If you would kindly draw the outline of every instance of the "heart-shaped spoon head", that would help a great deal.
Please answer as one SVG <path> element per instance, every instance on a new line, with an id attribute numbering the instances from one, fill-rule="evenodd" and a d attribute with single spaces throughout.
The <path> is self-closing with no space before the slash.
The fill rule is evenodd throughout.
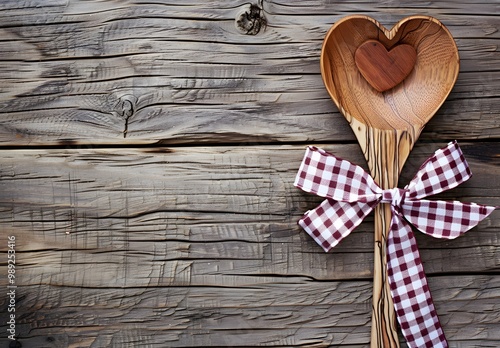
<path id="1" fill-rule="evenodd" d="M 459 70 L 459 54 L 453 38 L 447 29 L 437 20 L 431 17 L 414 16 L 403 19 L 389 31 L 375 20 L 368 16 L 347 16 L 333 25 L 325 37 L 321 55 L 321 71 L 325 86 L 334 102 L 351 124 L 353 119 L 369 127 L 385 130 L 393 129 L 400 130 L 417 130 L 418 134 L 439 108 L 448 96 L 457 78 Z M 387 51 L 387 58 L 391 58 L 391 52 L 395 57 L 395 66 L 403 66 L 401 75 L 397 75 L 397 70 L 387 69 L 387 63 L 379 65 L 375 60 L 370 62 L 370 58 L 377 59 Z M 381 87 L 372 82 L 372 76 L 389 74 L 388 78 L 381 80 Z M 378 43 L 376 49 L 367 52 L 366 44 Z M 388 85 L 383 81 L 395 79 L 394 85 Z M 414 56 L 407 51 L 415 51 Z M 385 67 L 387 71 L 380 71 Z"/>

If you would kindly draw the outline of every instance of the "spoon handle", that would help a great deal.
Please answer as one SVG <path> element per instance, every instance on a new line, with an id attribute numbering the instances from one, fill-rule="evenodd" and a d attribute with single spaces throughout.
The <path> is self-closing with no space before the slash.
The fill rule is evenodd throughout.
<path id="1" fill-rule="evenodd" d="M 388 204 L 380 204 L 374 209 L 375 227 L 374 269 L 373 288 L 372 317 L 371 336 L 371 348 L 399 348 L 399 343 L 397 334 L 395 313 L 387 276 L 386 244 L 387 236 L 390 227 L 391 215 L 391 211 Z"/>
<path id="2" fill-rule="evenodd" d="M 375 224 L 374 253 L 374 273 L 372 319 L 371 348 L 398 348 L 399 344 L 396 327 L 396 318 L 391 294 L 387 277 L 386 243 L 391 221 L 391 212 L 389 204 L 378 204 L 374 211 Z M 420 133 L 420 129 L 411 129 L 414 131 L 384 130 L 368 127 L 358 124 L 355 132 L 368 164 L 371 175 L 382 189 L 388 189 L 397 187 L 399 175 L 415 141 Z"/>

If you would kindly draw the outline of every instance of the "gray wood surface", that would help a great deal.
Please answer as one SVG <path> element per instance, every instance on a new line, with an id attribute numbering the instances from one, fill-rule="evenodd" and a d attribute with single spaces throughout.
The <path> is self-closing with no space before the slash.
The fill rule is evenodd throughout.
<path id="1" fill-rule="evenodd" d="M 234 23 L 248 7 L 247 1 L 174 2 L 150 1 L 67 1 L 55 0 L 33 1 L 3 0 L 0 15 L 0 53 L 2 88 L 0 95 L 0 144 L 55 144 L 69 140 L 87 143 L 159 142 L 163 143 L 242 142 L 354 141 L 352 133 L 328 97 L 319 73 L 319 55 L 324 34 L 336 20 L 348 14 L 368 12 L 388 27 L 404 17 L 415 13 L 434 15 L 452 31 L 460 50 L 461 74 L 446 104 L 427 128 L 421 139 L 448 140 L 452 137 L 463 139 L 499 137 L 500 129 L 496 111 L 500 109 L 499 86 L 498 18 L 499 1 L 480 3 L 461 1 L 424 3 L 420 6 L 413 1 L 385 1 L 377 3 L 358 1 L 301 1 L 263 2 L 263 13 L 268 25 L 256 35 L 244 35 Z"/>
<path id="2" fill-rule="evenodd" d="M 408 15 L 424 14 L 436 17 L 448 27 L 456 39 L 462 61 L 458 82 L 443 107 L 426 127 L 404 169 L 400 183 L 406 185 L 425 158 L 452 139 L 458 139 L 474 174 L 471 180 L 438 198 L 500 205 L 500 142 L 500 67 L 499 1 L 449 1 L 318 1 L 154 1 L 1 0 L 0 9 L 0 290 L 7 292 L 7 236 L 16 236 L 17 331 L 21 347 L 368 347 L 370 338 L 371 282 L 373 263 L 373 220 L 371 216 L 343 242 L 326 255 L 295 223 L 302 214 L 320 203 L 321 199 L 295 189 L 292 184 L 306 146 L 313 143 L 367 168 L 353 134 L 327 94 L 319 73 L 319 56 L 324 35 L 337 19 L 352 13 L 367 14 L 389 27 Z M 496 211 L 476 228 L 454 241 L 439 241 L 418 233 L 417 239 L 440 319 L 452 347 L 497 347 L 500 340 L 500 214 Z M 7 347 L 8 297 L 0 294 L 0 345 Z"/>

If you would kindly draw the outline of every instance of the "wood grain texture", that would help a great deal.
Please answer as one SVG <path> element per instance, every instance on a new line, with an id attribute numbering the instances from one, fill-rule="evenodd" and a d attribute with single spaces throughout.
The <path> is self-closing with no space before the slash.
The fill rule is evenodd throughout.
<path id="1" fill-rule="evenodd" d="M 436 18 L 425 16 L 410 16 L 403 19 L 390 28 L 386 28 L 372 17 L 357 15 L 351 15 L 343 18 L 335 23 L 325 36 L 320 59 L 321 73 L 325 86 L 336 105 L 349 122 L 354 132 L 358 131 L 359 125 L 353 123 L 354 119 L 369 129 L 408 131 L 412 144 L 416 141 L 422 128 L 435 114 L 447 98 L 455 83 L 459 70 L 459 53 L 451 33 Z M 365 73 L 358 64 L 359 50 L 368 42 L 377 42 L 383 51 L 407 45 L 416 52 L 416 63 L 410 65 L 411 73 L 400 83 L 392 89 L 382 92 L 367 79 Z M 364 143 L 372 141 L 362 131 L 357 140 Z M 374 71 L 374 66 L 366 67 Z M 370 59 L 368 53 L 364 60 Z M 371 58 L 377 59 L 372 52 Z"/>
<path id="2" fill-rule="evenodd" d="M 495 2 L 470 5 L 467 1 L 454 2 L 452 7 L 445 1 L 421 4 L 410 1 L 386 1 L 379 3 L 356 1 L 337 3 L 310 1 L 306 6 L 299 1 L 264 1 L 263 6 L 267 26 L 256 35 L 244 35 L 235 27 L 235 20 L 249 4 L 245 1 L 166 3 L 162 1 L 86 1 L 5 1 L 1 2 L 0 78 L 3 82 L 0 94 L 0 144 L 56 144 L 70 140 L 86 143 L 156 143 L 243 142 L 354 141 L 354 137 L 324 90 L 319 69 L 321 42 L 330 26 L 346 14 L 367 12 L 389 27 L 407 15 L 416 13 L 438 17 L 448 27 L 457 41 L 462 63 L 460 77 L 444 109 L 440 110 L 433 126 L 426 129 L 422 138 L 448 141 L 451 136 L 461 139 L 490 138 L 499 137 L 500 131 L 496 110 L 500 109 L 498 89 L 500 56 L 498 52 L 498 17 L 489 15 L 498 11 Z"/>
<path id="3" fill-rule="evenodd" d="M 256 346 L 365 346 L 369 343 L 373 257 L 373 221 L 371 217 L 330 253 L 325 253 L 295 224 L 303 212 L 319 204 L 320 198 L 303 193 L 292 186 L 297 164 L 303 156 L 303 146 L 201 147 L 117 149 L 6 150 L 0 151 L 0 227 L 2 231 L 1 251 L 6 251 L 6 235 L 16 235 L 18 256 L 19 330 L 23 346 L 58 347 L 127 347 L 142 343 L 153 347 Z M 438 241 L 418 233 L 417 238 L 438 311 L 450 342 L 459 346 L 490 345 L 498 339 L 499 254 L 500 216 L 495 212 L 471 232 L 453 241 Z M 498 147 L 491 148 L 491 144 L 463 143 L 463 149 L 474 171 L 474 177 L 456 189 L 442 194 L 440 198 L 500 204 L 500 183 L 496 172 Z M 416 145 L 402 176 L 402 184 L 407 181 L 425 158 L 440 144 Z M 327 150 L 361 164 L 363 156 L 356 145 L 324 145 Z M 0 296 L 0 309 L 6 306 L 6 298 Z M 6 268 L 0 267 L 2 287 Z"/>
<path id="4" fill-rule="evenodd" d="M 378 90 L 379 92 L 383 92 L 393 88 L 401 83 L 411 72 L 414 68 L 417 57 L 416 51 L 411 45 L 405 44 L 398 44 L 389 50 L 380 42 L 376 40 L 368 40 L 356 49 L 355 56 L 356 65 L 365 79 L 369 82 L 371 86 Z"/>
<path id="5" fill-rule="evenodd" d="M 152 287 L 148 289 L 132 288 L 66 288 L 50 285 L 22 288 L 23 308 L 31 309 L 24 320 L 29 323 L 30 334 L 22 340 L 24 347 L 134 347 L 140 345 L 150 347 L 249 347 L 253 346 L 296 347 L 366 347 L 369 339 L 369 300 L 371 293 L 371 282 L 361 281 L 348 284 L 333 281 L 313 283 L 302 277 L 288 279 L 262 280 L 258 283 L 235 288 L 216 286 L 194 287 Z M 500 338 L 497 328 L 500 319 L 498 313 L 498 292 L 500 288 L 499 276 L 478 276 L 457 277 L 449 276 L 433 278 L 429 280 L 442 321 L 446 323 L 447 334 L 453 337 L 453 344 L 457 347 L 494 347 Z M 71 265 L 75 273 L 78 265 Z M 21 326 L 25 330 L 29 330 L 26 324 Z"/>
<path id="6" fill-rule="evenodd" d="M 424 159 L 451 140 L 458 138 L 475 175 L 469 182 L 438 197 L 500 205 L 499 158 L 500 65 L 498 4 L 494 1 L 385 1 L 213 0 L 1 0 L 0 5 L 0 252 L 0 289 L 5 289 L 7 235 L 16 235 L 18 263 L 17 329 L 22 347 L 313 347 L 368 347 L 370 340 L 374 219 L 372 215 L 328 255 L 295 225 L 299 217 L 322 200 L 291 187 L 306 145 L 313 143 L 367 168 L 353 132 L 333 104 L 321 80 L 319 59 L 323 38 L 332 24 L 349 13 L 369 14 L 388 27 L 411 14 L 431 15 L 441 20 L 455 37 L 461 58 L 459 79 L 445 104 L 424 129 L 401 174 L 400 184 L 406 184 Z M 438 241 L 417 233 L 419 247 L 441 322 L 453 347 L 496 347 L 499 340 L 499 244 L 500 218 L 497 211 L 475 229 L 454 241 Z M 7 296 L 0 296 L 0 347 L 12 343 L 5 339 Z"/>

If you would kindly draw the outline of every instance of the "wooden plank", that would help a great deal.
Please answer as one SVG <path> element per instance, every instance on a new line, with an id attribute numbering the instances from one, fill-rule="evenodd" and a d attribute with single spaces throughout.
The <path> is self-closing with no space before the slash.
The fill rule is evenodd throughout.
<path id="1" fill-rule="evenodd" d="M 0 182 L 0 222 L 5 233 L 20 234 L 26 243 L 24 252 L 40 261 L 29 268 L 34 275 L 42 272 L 56 283 L 64 283 L 68 274 L 58 268 L 46 269 L 45 264 L 57 264 L 67 258 L 91 268 L 100 263 L 106 266 L 104 272 L 76 280 L 80 286 L 98 287 L 112 279 L 119 286 L 146 286 L 151 280 L 149 260 L 155 260 L 155 278 L 159 285 L 207 285 L 220 284 L 233 285 L 243 276 L 251 278 L 265 274 L 284 276 L 298 273 L 316 279 L 369 279 L 371 275 L 373 222 L 369 220 L 330 254 L 326 255 L 295 223 L 301 214 L 319 204 L 320 198 L 302 192 L 291 185 L 304 151 L 303 146 L 251 147 L 170 148 L 69 150 L 13 150 L 0 152 L 1 173 Z M 495 213 L 473 232 L 455 241 L 438 241 L 418 235 L 426 268 L 429 273 L 498 272 L 500 261 L 497 245 L 500 221 Z M 490 148 L 490 162 L 482 162 L 487 155 L 482 149 L 489 144 L 463 144 L 475 175 L 469 182 L 440 196 L 445 198 L 499 205 L 500 185 L 496 170 L 498 147 Z M 404 181 L 437 146 L 431 144 L 416 147 L 403 176 Z M 325 147 L 357 163 L 363 163 L 357 145 L 339 145 Z M 138 253 L 128 254 L 128 248 L 133 248 Z"/>
<path id="2" fill-rule="evenodd" d="M 0 94 L 0 145 L 15 145 L 87 143 L 241 143 L 354 141 L 354 136 L 326 93 L 319 72 L 319 54 L 323 37 L 333 22 L 351 12 L 367 12 L 388 26 L 402 18 L 401 8 L 435 16 L 447 25 L 456 39 L 461 58 L 461 72 L 456 86 L 446 103 L 423 133 L 420 139 L 435 140 L 495 138 L 499 136 L 498 111 L 500 107 L 498 62 L 499 17 L 489 15 L 497 10 L 495 3 L 470 5 L 468 1 L 454 2 L 452 8 L 444 1 L 422 7 L 409 1 L 386 2 L 376 5 L 370 2 L 347 1 L 334 5 L 322 2 L 306 7 L 299 1 L 263 3 L 268 26 L 256 35 L 245 35 L 236 28 L 235 20 L 249 5 L 244 0 L 225 3 L 194 1 L 180 5 L 149 2 L 115 2 L 110 0 L 97 2 L 55 1 L 5 1 L 1 6 L 0 78 L 4 81 Z"/>
<path id="3" fill-rule="evenodd" d="M 19 287 L 20 300 L 17 308 L 22 317 L 19 327 L 23 346 L 54 347 L 106 346 L 113 347 L 141 345 L 146 346 L 189 347 L 224 346 L 239 347 L 262 346 L 331 346 L 342 347 L 363 346 L 369 343 L 371 281 L 333 281 L 319 282 L 300 277 L 266 281 L 234 287 L 169 287 L 119 288 L 113 287 L 95 288 L 64 286 L 55 286 L 42 281 L 40 285 Z M 490 346 L 500 339 L 497 328 L 500 323 L 497 298 L 500 294 L 500 276 L 460 276 L 431 277 L 429 281 L 440 317 L 450 343 L 457 347 Z M 74 265 L 74 272 L 78 272 L 78 266 Z"/>

